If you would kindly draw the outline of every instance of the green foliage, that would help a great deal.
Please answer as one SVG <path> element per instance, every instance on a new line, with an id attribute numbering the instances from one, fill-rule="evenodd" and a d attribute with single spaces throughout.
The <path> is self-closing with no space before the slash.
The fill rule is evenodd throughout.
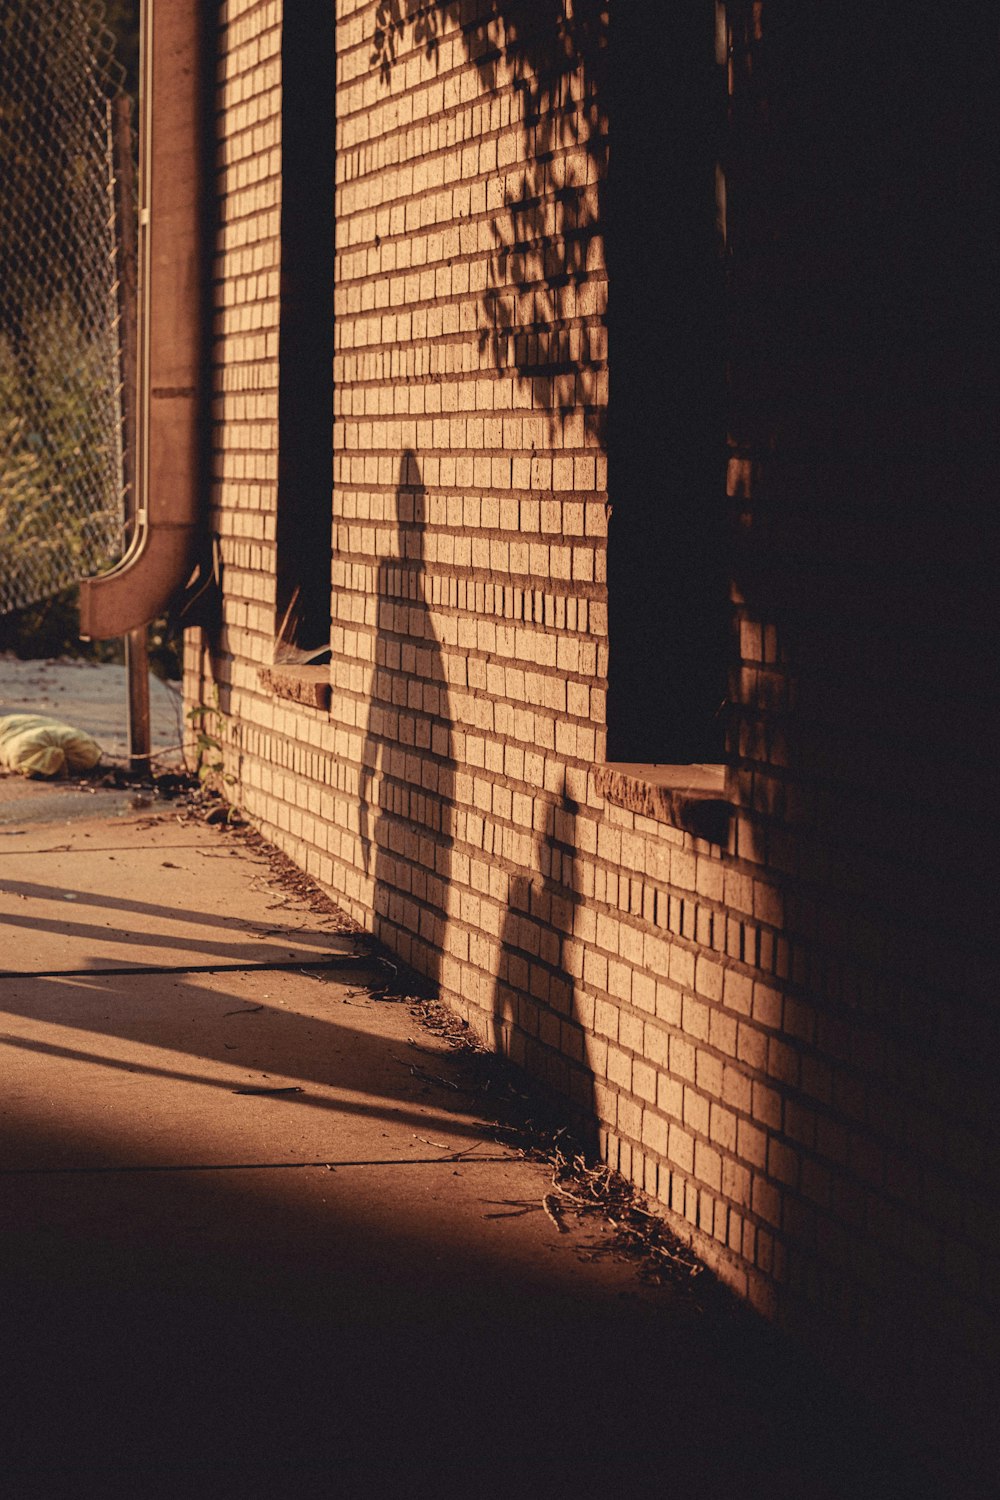
<path id="1" fill-rule="evenodd" d="M 35 0 L 5 0 L 0 7 L 0 513 L 0 611 L 18 610 L 71 587 L 79 577 L 105 568 L 118 553 L 121 536 L 120 416 L 116 394 L 118 366 L 107 176 L 106 98 L 120 86 L 122 69 L 111 56 L 115 44 L 126 54 L 137 18 L 136 0 L 113 0 L 109 7 L 87 0 L 42 5 Z M 56 627 L 67 606 L 52 607 L 46 624 Z"/>
<path id="2" fill-rule="evenodd" d="M 65 305 L 26 319 L 17 352 L 12 338 L 0 330 L 0 552 L 5 564 L 0 586 L 0 608 L 18 606 L 49 591 L 54 592 L 112 560 L 119 531 L 116 434 L 98 412 L 103 404 L 115 415 L 107 396 L 108 340 L 87 337 Z"/>
<path id="3" fill-rule="evenodd" d="M 198 704 L 189 709 L 186 715 L 194 733 L 194 746 L 196 753 L 196 766 L 195 773 L 199 782 L 208 790 L 221 792 L 222 787 L 233 786 L 238 778 L 225 771 L 224 746 L 222 738 L 223 718 L 217 699 L 213 705 Z M 238 815 L 234 808 L 230 808 L 230 820 Z"/>

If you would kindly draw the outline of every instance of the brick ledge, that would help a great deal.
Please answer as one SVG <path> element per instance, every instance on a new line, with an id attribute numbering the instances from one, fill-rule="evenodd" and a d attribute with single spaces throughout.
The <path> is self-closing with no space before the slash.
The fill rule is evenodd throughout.
<path id="1" fill-rule="evenodd" d="M 258 675 L 261 685 L 277 697 L 324 711 L 329 711 L 331 700 L 330 665 L 289 665 L 259 667 Z"/>
<path id="2" fill-rule="evenodd" d="M 677 827 L 709 842 L 726 845 L 732 808 L 725 796 L 726 767 L 714 764 L 659 764 L 608 762 L 595 767 L 595 786 L 607 801 L 648 818 Z"/>

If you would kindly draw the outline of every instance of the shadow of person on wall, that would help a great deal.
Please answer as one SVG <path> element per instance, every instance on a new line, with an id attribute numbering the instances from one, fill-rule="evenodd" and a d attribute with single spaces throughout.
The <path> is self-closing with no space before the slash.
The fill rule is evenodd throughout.
<path id="1" fill-rule="evenodd" d="M 564 782 L 558 800 L 550 803 L 534 844 L 532 873 L 510 876 L 507 905 L 502 928 L 492 1011 L 494 1049 L 574 1105 L 574 1126 L 589 1138 L 596 1129 L 593 1080 L 585 1050 L 585 1028 L 592 1028 L 593 1016 L 582 1016 L 572 970 L 574 915 L 581 899 L 576 862 L 576 803 L 568 796 Z"/>
<path id="2" fill-rule="evenodd" d="M 445 941 L 453 839 L 454 758 L 452 721 L 441 646 L 431 619 L 424 559 L 424 533 L 427 517 L 427 497 L 416 456 L 410 450 L 402 453 L 394 498 L 393 535 L 378 568 L 374 660 L 359 782 L 360 838 L 364 870 L 373 880 L 373 933 L 408 964 L 433 981 L 439 980 Z"/>

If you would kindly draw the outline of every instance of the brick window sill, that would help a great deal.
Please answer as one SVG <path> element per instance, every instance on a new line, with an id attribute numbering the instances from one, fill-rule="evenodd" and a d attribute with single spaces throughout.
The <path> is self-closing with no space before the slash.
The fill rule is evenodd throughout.
<path id="1" fill-rule="evenodd" d="M 683 764 L 679 765 L 609 762 L 595 767 L 595 786 L 607 801 L 648 818 L 679 828 L 703 840 L 722 845 L 727 844 L 732 807 L 726 796 L 726 769 L 724 765 L 704 764 Z"/>
<path id="2" fill-rule="evenodd" d="M 276 697 L 326 712 L 331 708 L 330 664 L 319 665 L 274 665 L 260 668 L 258 674 L 261 686 Z"/>

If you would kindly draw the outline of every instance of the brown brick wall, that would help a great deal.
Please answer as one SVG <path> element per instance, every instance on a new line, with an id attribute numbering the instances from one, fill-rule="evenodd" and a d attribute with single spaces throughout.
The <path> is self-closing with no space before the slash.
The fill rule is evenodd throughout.
<path id="1" fill-rule="evenodd" d="M 732 671 L 731 835 L 725 848 L 603 800 L 593 774 L 604 753 L 607 670 L 606 276 L 599 217 L 607 122 L 600 93 L 607 9 L 579 1 L 555 31 L 556 7 L 493 3 L 413 6 L 379 48 L 371 0 L 338 0 L 332 707 L 329 713 L 280 700 L 259 684 L 273 641 L 281 4 L 224 5 L 219 98 L 221 225 L 217 283 L 214 521 L 226 561 L 222 628 L 188 641 L 188 693 L 207 702 L 217 686 L 238 797 L 247 814 L 364 925 L 433 980 L 478 1033 L 595 1118 L 608 1159 L 649 1191 L 719 1273 L 760 1309 L 890 1326 L 902 1307 L 969 1330 L 994 1297 L 992 1120 L 981 1039 L 996 1039 L 984 931 L 984 857 L 968 837 L 968 799 L 989 794 L 974 754 L 980 727 L 965 691 L 983 688 L 965 653 L 982 621 L 954 572 L 976 567 L 980 480 L 940 456 L 933 465 L 771 446 L 759 436 L 775 409 L 737 429 L 729 485 L 740 538 L 733 571 L 740 646 Z M 756 184 L 752 160 L 733 167 L 734 247 Z M 948 504 L 949 528 L 912 524 L 915 513 Z M 947 642 L 936 627 L 943 608 L 955 627 Z"/>

